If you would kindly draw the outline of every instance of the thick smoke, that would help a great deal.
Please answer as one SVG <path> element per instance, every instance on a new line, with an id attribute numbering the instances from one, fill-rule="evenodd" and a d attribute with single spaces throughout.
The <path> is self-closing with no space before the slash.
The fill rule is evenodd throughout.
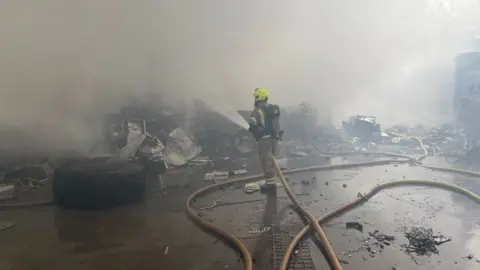
<path id="1" fill-rule="evenodd" d="M 0 3 L 0 113 L 0 128 L 9 132 L 2 141 L 2 147 L 17 150 L 34 147 L 55 150 L 67 148 L 79 149 L 88 146 L 96 137 L 102 114 L 114 111 L 130 97 L 144 99 L 147 92 L 161 93 L 163 100 L 182 101 L 199 97 L 223 112 L 236 108 L 251 108 L 254 87 L 264 87 L 270 90 L 272 100 L 283 106 L 309 101 L 337 119 L 350 114 L 376 114 L 381 121 L 394 124 L 399 122 L 436 123 L 449 119 L 453 59 L 456 53 L 471 49 L 473 37 L 480 33 L 479 3 L 473 0 L 453 1 L 414 0 L 396 1 L 367 0 L 363 1 L 285 1 L 234 1 L 90 0 L 76 1 L 54 0 L 5 0 Z"/>

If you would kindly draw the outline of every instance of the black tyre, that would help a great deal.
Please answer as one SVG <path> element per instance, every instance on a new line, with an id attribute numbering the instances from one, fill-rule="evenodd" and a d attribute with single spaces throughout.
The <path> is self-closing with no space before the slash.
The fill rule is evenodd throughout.
<path id="1" fill-rule="evenodd" d="M 145 167 L 139 163 L 126 160 L 103 158 L 66 163 L 55 171 L 53 183 L 53 192 L 57 205 L 67 208 L 86 209 L 102 209 L 116 206 L 139 200 L 145 192 L 146 184 L 146 174 Z"/>

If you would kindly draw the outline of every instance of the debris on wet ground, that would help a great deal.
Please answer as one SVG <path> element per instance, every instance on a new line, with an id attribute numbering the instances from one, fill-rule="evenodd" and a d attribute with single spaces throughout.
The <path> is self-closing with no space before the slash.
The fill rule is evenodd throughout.
<path id="1" fill-rule="evenodd" d="M 449 155 L 447 156 L 464 154 L 467 150 L 466 145 L 466 138 L 464 129 L 454 124 L 447 123 L 439 126 L 429 128 L 419 125 L 411 127 L 405 126 L 395 126 L 385 130 L 386 133 L 391 134 L 392 138 L 391 142 L 397 144 L 410 147 L 415 145 L 418 143 L 413 139 L 407 137 L 417 137 L 421 138 L 427 149 L 435 155 Z"/>
<path id="2" fill-rule="evenodd" d="M 380 242 L 389 241 L 394 241 L 395 239 L 395 237 L 390 235 L 388 235 L 381 233 L 377 230 L 376 230 L 373 232 L 368 234 L 375 239 Z"/>
<path id="3" fill-rule="evenodd" d="M 210 181 L 227 180 L 229 177 L 229 172 L 225 172 L 215 171 L 214 172 L 210 172 L 205 174 L 204 179 L 206 181 Z"/>
<path id="4" fill-rule="evenodd" d="M 15 186 L 13 185 L 3 185 L 5 186 L 0 186 L 0 201 L 3 201 L 13 199 L 15 198 Z"/>
<path id="5" fill-rule="evenodd" d="M 308 180 L 304 180 L 306 179 L 302 180 L 302 184 L 305 185 L 309 185 L 310 183 L 310 181 Z"/>
<path id="6" fill-rule="evenodd" d="M 343 184 L 342 187 L 345 188 L 348 186 L 345 184 Z"/>
<path id="7" fill-rule="evenodd" d="M 214 163 L 213 162 L 209 157 L 195 157 L 189 161 L 189 164 L 194 165 L 202 165 Z"/>
<path id="8" fill-rule="evenodd" d="M 257 228 L 251 229 L 249 229 L 249 234 L 262 234 L 268 232 L 273 228 L 270 227 L 265 227 L 261 229 L 255 229 Z"/>
<path id="9" fill-rule="evenodd" d="M 425 255 L 438 254 L 438 250 L 437 246 L 447 242 L 451 241 L 451 238 L 443 235 L 434 235 L 432 228 L 428 229 L 421 227 L 412 227 L 406 234 L 405 232 L 405 237 L 409 240 L 409 244 L 404 246 L 406 248 L 406 252 L 410 253 L 414 253 L 417 255 Z"/>
<path id="10" fill-rule="evenodd" d="M 375 255 L 378 251 L 382 251 L 386 246 L 390 246 L 391 244 L 395 239 L 395 237 L 381 233 L 377 230 L 374 231 L 369 233 L 369 238 L 367 239 L 363 242 L 365 250 L 366 250 L 370 253 L 370 257 L 374 257 Z"/>
<path id="11" fill-rule="evenodd" d="M 279 188 L 283 187 L 283 184 L 281 182 L 277 181 L 273 184 L 267 183 L 267 181 L 265 180 L 260 180 L 260 181 L 252 183 L 246 183 L 244 189 L 245 193 L 250 194 L 259 191 L 265 192 L 268 191 L 273 188 Z"/>
<path id="12" fill-rule="evenodd" d="M 237 169 L 239 170 L 229 171 L 217 171 L 209 172 L 205 174 L 204 179 L 206 181 L 210 181 L 227 180 L 229 177 L 233 176 L 237 176 L 246 174 L 249 172 L 245 169 Z"/>
<path id="13" fill-rule="evenodd" d="M 182 166 L 202 152 L 202 147 L 194 143 L 193 139 L 191 139 L 189 135 L 180 128 L 175 128 L 168 136 L 167 141 L 163 154 L 167 163 L 174 166 Z"/>
<path id="14" fill-rule="evenodd" d="M 244 189 L 245 193 L 253 193 L 261 190 L 261 188 L 259 184 L 257 183 L 248 183 L 246 184 Z"/>
<path id="15" fill-rule="evenodd" d="M 232 176 L 237 176 L 246 174 L 249 172 L 245 169 L 240 169 L 236 170 L 232 171 L 234 172 L 229 172 L 229 175 Z"/>
<path id="16" fill-rule="evenodd" d="M 223 198 L 221 199 L 215 200 L 210 206 L 199 208 L 199 210 L 204 210 L 211 209 L 217 206 L 218 203 L 224 200 Z"/>
<path id="17" fill-rule="evenodd" d="M 342 121 L 342 125 L 346 132 L 352 137 L 358 137 L 361 141 L 382 142 L 382 133 L 380 127 L 376 122 L 376 118 L 373 116 L 364 116 L 358 115 L 349 117 L 347 121 Z"/>
<path id="18" fill-rule="evenodd" d="M 0 184 L 7 186 L 13 185 L 16 190 L 36 189 L 39 186 L 43 185 L 44 182 L 52 178 L 56 165 L 51 158 L 42 158 L 39 160 L 35 159 L 31 160 L 27 158 L 24 159 L 12 159 L 12 161 L 6 161 L 2 160 L 2 162 L 6 162 L 8 164 L 0 164 L 0 173 L 2 174 L 0 178 Z"/>
<path id="19" fill-rule="evenodd" d="M 418 142 L 413 137 L 421 138 L 426 149 L 434 155 L 458 156 L 466 153 L 468 149 L 466 137 L 464 129 L 454 124 L 448 123 L 433 127 L 428 127 L 419 125 L 411 127 L 405 126 L 395 126 L 382 130 L 376 122 L 375 116 L 364 116 L 358 115 L 349 117 L 348 121 L 342 121 L 343 128 L 350 138 L 348 140 L 342 135 L 343 141 L 333 143 L 322 140 L 314 143 L 314 148 L 318 151 L 326 153 L 330 151 L 336 152 L 355 151 L 369 151 L 376 150 L 379 144 L 393 144 L 404 148 L 403 154 L 411 154 L 419 151 Z"/>
<path id="20" fill-rule="evenodd" d="M 346 265 L 350 264 L 347 260 L 339 259 L 339 262 L 342 264 Z"/>
<path id="21" fill-rule="evenodd" d="M 16 224 L 17 223 L 12 221 L 8 221 L 2 222 L 0 220 L 0 230 L 6 230 L 15 226 Z"/>
<path id="22" fill-rule="evenodd" d="M 308 154 L 306 152 L 296 151 L 294 152 L 289 152 L 288 154 L 289 156 L 298 157 L 308 157 Z"/>
<path id="23" fill-rule="evenodd" d="M 167 193 L 165 189 L 165 185 L 162 175 L 159 175 L 158 178 L 160 186 L 159 188 L 159 192 L 156 194 L 161 195 L 166 195 Z"/>
<path id="24" fill-rule="evenodd" d="M 165 250 L 164 254 L 167 255 L 169 250 L 169 246 L 168 245 L 165 249 Z"/>
<path id="25" fill-rule="evenodd" d="M 434 237 L 434 241 L 436 245 L 440 245 L 447 242 L 451 241 L 451 238 L 449 237 L 447 237 L 443 235 L 437 235 L 435 236 Z"/>
<path id="26" fill-rule="evenodd" d="M 276 159 L 277 163 L 281 169 L 286 169 L 287 167 L 288 159 L 286 158 L 279 158 L 281 159 Z"/>
<path id="27" fill-rule="evenodd" d="M 354 229 L 360 232 L 363 232 L 363 225 L 358 222 L 346 222 L 346 228 L 349 229 Z"/>

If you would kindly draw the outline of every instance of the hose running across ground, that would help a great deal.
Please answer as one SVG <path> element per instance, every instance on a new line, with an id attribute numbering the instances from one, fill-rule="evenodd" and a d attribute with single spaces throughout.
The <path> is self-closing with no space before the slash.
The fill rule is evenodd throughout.
<path id="1" fill-rule="evenodd" d="M 283 174 L 290 174 L 311 171 L 347 169 L 358 167 L 374 166 L 401 163 L 412 163 L 428 169 L 462 174 L 480 177 L 480 173 L 471 171 L 428 166 L 423 165 L 419 162 L 429 154 L 420 138 L 415 137 L 411 137 L 419 142 L 421 148 L 424 154 L 416 158 L 396 154 L 371 152 L 369 153 L 362 152 L 356 153 L 338 153 L 339 155 L 344 154 L 364 154 L 394 157 L 394 159 L 347 164 L 320 166 L 315 166 L 304 168 L 286 170 L 282 173 L 275 161 L 275 166 L 286 191 L 296 208 L 306 215 L 309 219 L 312 227 L 314 227 L 318 234 L 327 251 L 329 262 L 336 269 L 342 269 L 335 254 L 328 241 L 319 224 L 335 216 L 343 214 L 348 210 L 365 202 L 371 197 L 383 189 L 403 185 L 426 185 L 455 191 L 474 199 L 480 203 L 480 196 L 463 188 L 449 184 L 440 182 L 425 180 L 403 180 L 388 182 L 377 186 L 368 193 L 345 205 L 333 211 L 321 218 L 312 222 L 313 216 L 300 207 L 283 176 Z M 222 237 L 232 243 L 240 252 L 243 258 L 245 270 L 252 270 L 252 259 L 248 250 L 244 244 L 230 232 L 216 226 L 200 217 L 190 205 L 195 198 L 200 195 L 221 187 L 237 183 L 244 183 L 262 179 L 263 175 L 259 174 L 243 178 L 235 179 L 220 183 L 207 186 L 200 189 L 191 194 L 187 200 L 186 205 L 187 215 L 196 222 L 205 228 Z M 307 226 L 292 240 L 285 253 L 279 269 L 283 270 L 287 269 L 289 260 L 294 248 L 307 232 L 310 226 Z"/>
<path id="2" fill-rule="evenodd" d="M 191 219 L 204 228 L 216 234 L 234 245 L 241 254 L 243 259 L 245 270 L 252 270 L 252 258 L 246 246 L 236 237 L 231 233 L 226 230 L 216 226 L 212 223 L 200 217 L 195 210 L 191 207 L 191 203 L 196 197 L 216 189 L 233 184 L 250 182 L 263 179 L 265 175 L 261 174 L 257 174 L 249 177 L 240 178 L 206 186 L 196 191 L 189 196 L 186 202 L 186 213 Z M 355 163 L 351 164 L 345 164 L 321 166 L 315 166 L 298 169 L 287 170 L 283 171 L 283 174 L 292 174 L 302 172 L 312 171 L 331 170 L 346 169 L 358 167 L 385 165 L 390 164 L 407 163 L 412 160 L 406 158 L 401 160 L 394 159 L 390 160 L 385 160 Z M 288 185 L 284 183 L 284 187 L 288 187 Z"/>
<path id="3" fill-rule="evenodd" d="M 369 199 L 382 190 L 395 187 L 409 185 L 431 186 L 456 192 L 466 196 L 474 200 L 480 204 L 480 196 L 466 189 L 451 184 L 427 180 L 401 180 L 397 181 L 392 181 L 380 184 L 373 188 L 373 189 L 354 200 L 334 210 L 317 220 L 319 224 L 324 223 L 334 217 L 341 215 L 354 208 L 361 205 L 369 200 Z M 306 226 L 295 236 L 287 247 L 278 270 L 287 270 L 289 261 L 295 248 L 308 231 L 310 226 Z"/>
<path id="4" fill-rule="evenodd" d="M 295 207 L 306 217 L 307 217 L 313 230 L 314 229 L 325 248 L 328 258 L 328 260 L 331 264 L 334 269 L 342 269 L 339 261 L 325 234 L 313 215 L 301 207 L 299 203 L 283 175 L 278 164 L 273 156 L 271 156 L 274 165 L 277 173 L 281 181 L 288 196 L 292 202 Z M 287 263 L 288 266 L 288 260 Z"/>

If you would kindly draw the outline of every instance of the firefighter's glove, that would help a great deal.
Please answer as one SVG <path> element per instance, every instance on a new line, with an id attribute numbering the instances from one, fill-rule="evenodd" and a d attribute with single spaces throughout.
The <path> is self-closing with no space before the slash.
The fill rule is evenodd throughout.
<path id="1" fill-rule="evenodd" d="M 260 137 L 260 133 L 258 127 L 254 125 L 250 125 L 249 129 L 248 130 L 253 136 L 257 141 Z"/>
<path id="2" fill-rule="evenodd" d="M 262 137 L 259 130 L 258 131 L 258 127 L 254 126 L 251 127 L 247 130 L 251 132 L 253 136 L 257 141 Z"/>

